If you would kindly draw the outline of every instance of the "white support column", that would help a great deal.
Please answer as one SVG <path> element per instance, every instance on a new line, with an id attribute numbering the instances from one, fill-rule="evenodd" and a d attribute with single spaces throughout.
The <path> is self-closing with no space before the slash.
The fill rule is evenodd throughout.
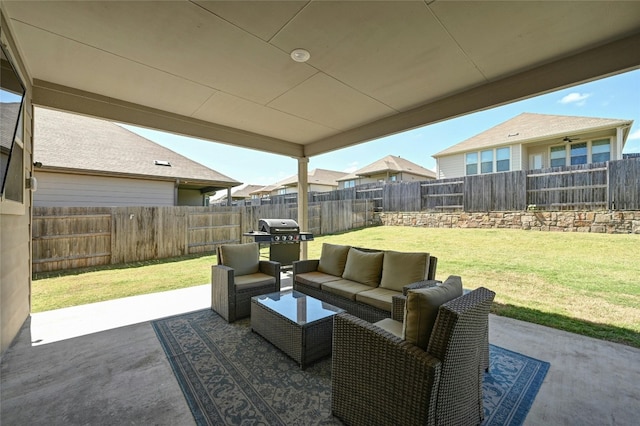
<path id="1" fill-rule="evenodd" d="M 297 221 L 301 231 L 308 231 L 308 157 L 302 157 L 298 159 L 298 219 Z M 307 248 L 307 242 L 300 242 L 300 260 L 306 260 L 308 255 Z"/>
<path id="2" fill-rule="evenodd" d="M 623 157 L 622 150 L 623 152 L 623 128 L 619 126 L 616 130 L 616 134 L 615 153 L 613 152 L 611 154 L 611 160 L 621 160 Z M 613 150 L 613 146 L 610 148 Z"/>

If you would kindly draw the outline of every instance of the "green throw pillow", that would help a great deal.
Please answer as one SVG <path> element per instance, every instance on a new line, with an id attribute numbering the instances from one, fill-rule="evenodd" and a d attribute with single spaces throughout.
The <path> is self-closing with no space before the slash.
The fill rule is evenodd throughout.
<path id="1" fill-rule="evenodd" d="M 236 276 L 257 273 L 259 270 L 259 247 L 257 243 L 248 243 L 246 244 L 238 244 L 220 245 L 220 251 L 222 264 L 233 269 Z"/>
<path id="2" fill-rule="evenodd" d="M 350 249 L 350 246 L 327 244 L 329 243 L 323 243 L 320 260 L 317 269 L 318 272 L 341 277 L 344 271 L 348 253 Z"/>
<path id="3" fill-rule="evenodd" d="M 463 292 L 462 286 L 461 277 L 457 276 L 450 276 L 445 282 L 437 286 L 413 290 L 408 291 L 405 307 L 403 326 L 403 337 L 406 341 L 426 350 L 429 343 L 429 339 L 433 329 L 438 313 L 439 307 L 443 304 L 458 297 L 462 296 Z"/>
<path id="4" fill-rule="evenodd" d="M 416 282 L 425 280 L 428 271 L 429 257 L 429 253 L 408 253 L 392 251 L 385 251 L 384 256 L 380 287 L 397 291 L 402 291 L 403 286 Z"/>
<path id="5" fill-rule="evenodd" d="M 350 247 L 347 258 L 346 263 L 342 277 L 349 280 L 374 287 L 379 285 L 384 252 L 364 252 Z"/>

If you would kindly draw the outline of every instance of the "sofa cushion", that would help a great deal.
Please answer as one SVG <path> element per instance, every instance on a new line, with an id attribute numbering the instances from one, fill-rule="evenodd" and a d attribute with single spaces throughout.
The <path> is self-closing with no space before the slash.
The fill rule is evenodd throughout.
<path id="1" fill-rule="evenodd" d="M 342 278 L 358 282 L 373 287 L 379 286 L 384 252 L 364 252 L 350 247 L 347 258 Z"/>
<path id="2" fill-rule="evenodd" d="M 356 295 L 356 301 L 364 303 L 386 311 L 391 312 L 392 308 L 392 297 L 402 293 L 392 290 L 378 287 L 376 288 L 370 289 L 361 292 Z"/>
<path id="3" fill-rule="evenodd" d="M 416 253 L 389 251 L 385 251 L 384 256 L 380 287 L 398 291 L 402 291 L 403 286 L 420 281 L 425 280 L 428 274 L 429 257 L 429 253 Z"/>
<path id="4" fill-rule="evenodd" d="M 403 338 L 408 342 L 416 345 L 426 351 L 428 345 L 430 336 L 438 314 L 439 307 L 443 304 L 457 297 L 462 296 L 463 292 L 461 278 L 458 276 L 450 276 L 445 282 L 440 285 L 414 290 L 410 290 L 407 295 L 403 325 Z"/>
<path id="5" fill-rule="evenodd" d="M 323 243 L 319 262 L 317 270 L 319 272 L 340 277 L 342 276 L 344 271 L 348 253 L 351 246 L 329 244 L 327 243 Z"/>
<path id="6" fill-rule="evenodd" d="M 316 271 L 308 272 L 309 273 L 296 274 L 296 282 L 311 286 L 320 289 L 322 283 L 333 281 L 340 280 L 342 277 L 331 275 Z"/>
<path id="7" fill-rule="evenodd" d="M 357 282 L 344 279 L 340 279 L 340 280 L 328 282 L 321 285 L 322 290 L 327 292 L 332 293 L 351 300 L 355 300 L 356 294 L 362 291 L 370 289 L 371 287 Z"/>
<path id="8" fill-rule="evenodd" d="M 226 244 L 219 247 L 221 260 L 222 264 L 231 268 L 234 269 L 234 276 L 253 274 L 259 272 L 259 245 L 256 243 L 247 243 L 245 244 Z"/>

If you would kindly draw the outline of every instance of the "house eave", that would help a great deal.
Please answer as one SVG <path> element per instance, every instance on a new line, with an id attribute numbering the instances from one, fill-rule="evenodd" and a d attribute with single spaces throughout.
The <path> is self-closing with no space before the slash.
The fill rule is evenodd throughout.
<path id="1" fill-rule="evenodd" d="M 195 179 L 184 177 L 173 177 L 130 173 L 118 172 L 109 172 L 94 170 L 79 169 L 58 167 L 42 165 L 38 167 L 34 168 L 34 172 L 43 171 L 41 172 L 63 173 L 68 174 L 92 176 L 111 177 L 161 181 L 177 183 L 178 185 L 186 188 L 188 183 L 188 188 L 196 189 L 214 187 L 220 189 L 233 187 L 242 183 L 235 181 L 218 181 Z"/>

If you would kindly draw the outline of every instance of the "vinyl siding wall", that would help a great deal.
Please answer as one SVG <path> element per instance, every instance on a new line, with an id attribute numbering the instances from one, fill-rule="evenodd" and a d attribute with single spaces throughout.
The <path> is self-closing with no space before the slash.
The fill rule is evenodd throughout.
<path id="1" fill-rule="evenodd" d="M 34 207 L 46 207 L 99 206 L 103 207 L 118 206 L 174 206 L 175 191 L 173 182 L 98 176 L 90 176 L 36 171 L 36 177 L 38 181 L 38 189 L 34 194 Z"/>
<path id="2" fill-rule="evenodd" d="M 465 158 L 464 154 L 457 154 L 438 158 L 437 161 L 438 166 L 437 175 L 438 179 L 444 179 L 465 176 Z"/>

